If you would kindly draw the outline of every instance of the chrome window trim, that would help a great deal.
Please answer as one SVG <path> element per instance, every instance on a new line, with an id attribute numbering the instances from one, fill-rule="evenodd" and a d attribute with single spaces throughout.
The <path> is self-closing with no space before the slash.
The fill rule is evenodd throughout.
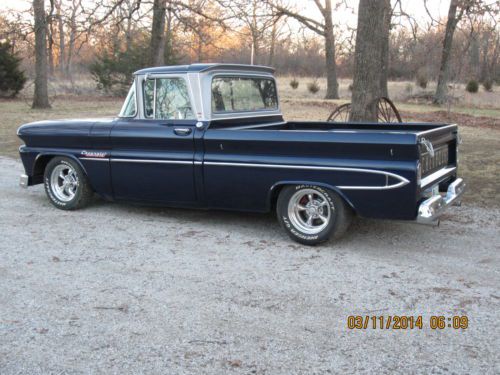
<path id="1" fill-rule="evenodd" d="M 352 190 L 386 190 L 398 188 L 407 185 L 410 181 L 402 176 L 389 172 L 377 170 L 358 168 L 337 167 L 323 166 L 292 165 L 286 164 L 275 164 L 253 163 L 223 162 L 215 162 L 205 161 L 203 165 L 222 166 L 232 166 L 266 168 L 297 169 L 312 170 L 341 171 L 365 173 L 377 174 L 386 176 L 386 186 L 336 186 L 341 189 Z M 400 181 L 396 184 L 388 185 L 388 178 L 391 177 Z"/>
<path id="2" fill-rule="evenodd" d="M 278 91 L 278 87 L 275 77 L 256 73 L 236 73 L 228 72 L 226 73 L 222 72 L 211 74 L 210 81 L 210 94 L 209 98 L 210 112 L 212 114 L 212 118 L 216 118 L 213 116 L 224 116 L 225 113 L 230 115 L 239 113 L 246 116 L 250 113 L 260 113 L 265 112 L 267 113 L 272 112 L 281 111 L 279 98 Z M 276 107 L 271 109 L 250 110 L 244 111 L 223 111 L 217 112 L 213 111 L 212 104 L 212 88 L 213 80 L 218 77 L 233 78 L 243 77 L 246 78 L 257 78 L 270 80 L 274 83 L 276 96 Z"/>
<path id="3" fill-rule="evenodd" d="M 121 118 L 134 118 L 137 116 L 138 112 L 138 106 L 137 95 L 136 84 L 135 79 L 130 88 L 126 98 L 119 113 L 118 117 Z M 128 116 L 124 116 L 123 113 L 125 110 L 127 106 L 129 98 L 129 96 L 132 90 L 134 90 L 134 95 L 135 111 L 133 115 Z"/>
<path id="4" fill-rule="evenodd" d="M 197 114 L 198 112 L 196 106 L 195 107 L 196 102 L 194 99 L 194 94 L 192 88 L 191 82 L 186 74 L 180 74 L 176 73 L 174 74 L 149 74 L 143 75 L 140 81 L 142 82 L 141 86 L 142 106 L 142 115 L 143 119 L 148 120 L 162 120 L 155 118 L 156 112 L 156 85 L 157 79 L 181 79 L 185 82 L 189 98 L 190 105 L 193 112 L 193 118 L 187 119 L 169 119 L 172 120 L 195 120 L 198 118 Z M 153 117 L 147 117 L 145 111 L 144 82 L 149 79 L 150 80 L 154 80 L 153 112 Z"/>

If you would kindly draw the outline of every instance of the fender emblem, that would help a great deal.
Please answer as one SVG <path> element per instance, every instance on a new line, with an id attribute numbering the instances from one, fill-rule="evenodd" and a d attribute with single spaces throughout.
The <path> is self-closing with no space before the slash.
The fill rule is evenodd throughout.
<path id="1" fill-rule="evenodd" d="M 85 157 L 96 158 L 105 158 L 107 157 L 107 153 L 105 152 L 91 151 L 87 151 L 85 150 L 81 152 L 81 155 Z"/>

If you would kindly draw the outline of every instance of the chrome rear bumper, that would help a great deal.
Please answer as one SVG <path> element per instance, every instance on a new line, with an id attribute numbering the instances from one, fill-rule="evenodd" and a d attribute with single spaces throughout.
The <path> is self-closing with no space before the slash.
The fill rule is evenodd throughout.
<path id="1" fill-rule="evenodd" d="M 23 188 L 27 188 L 28 186 L 29 181 L 29 177 L 25 174 L 22 174 L 20 177 L 19 185 Z"/>
<path id="2" fill-rule="evenodd" d="M 446 195 L 436 195 L 422 202 L 419 207 L 417 218 L 417 223 L 428 224 L 438 224 L 439 217 L 440 217 L 448 206 L 453 205 L 459 205 L 461 201 L 461 197 L 465 190 L 466 185 L 462 178 L 457 178 L 454 182 L 449 185 Z"/>

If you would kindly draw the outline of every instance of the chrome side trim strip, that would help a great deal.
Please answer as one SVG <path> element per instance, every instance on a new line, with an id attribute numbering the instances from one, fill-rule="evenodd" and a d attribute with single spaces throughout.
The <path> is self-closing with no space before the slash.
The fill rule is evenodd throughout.
<path id="1" fill-rule="evenodd" d="M 409 183 L 410 181 L 399 175 L 389 172 L 376 170 L 356 168 L 321 166 L 292 165 L 282 164 L 267 164 L 245 163 L 221 162 L 213 162 L 205 161 L 204 165 L 221 166 L 232 166 L 245 167 L 270 168 L 293 169 L 314 170 L 337 171 L 355 172 L 377 174 L 386 176 L 386 183 L 388 183 L 388 177 L 394 178 L 400 181 L 399 183 L 391 185 L 379 186 L 337 186 L 341 189 L 362 190 L 385 190 L 399 188 Z"/>
<path id="2" fill-rule="evenodd" d="M 80 157 L 79 160 L 83 160 L 100 161 L 105 161 L 109 162 L 110 160 L 110 158 L 100 158 L 84 157 Z"/>
<path id="3" fill-rule="evenodd" d="M 174 164 L 189 165 L 193 165 L 193 161 L 177 160 L 166 160 L 144 159 L 125 159 L 111 158 L 110 161 L 113 162 L 120 162 L 141 163 L 148 163 L 169 164 Z"/>
<path id="4" fill-rule="evenodd" d="M 437 171 L 428 176 L 427 176 L 421 180 L 420 187 L 422 188 L 434 182 L 452 172 L 457 169 L 455 168 L 457 167 L 447 167 L 449 168 L 444 168 Z"/>

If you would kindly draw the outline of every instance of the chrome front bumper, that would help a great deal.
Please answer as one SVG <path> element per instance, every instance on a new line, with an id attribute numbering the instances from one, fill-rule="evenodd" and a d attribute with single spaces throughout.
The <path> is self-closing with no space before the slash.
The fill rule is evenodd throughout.
<path id="1" fill-rule="evenodd" d="M 448 206 L 453 205 L 459 205 L 461 201 L 461 197 L 465 190 L 466 185 L 462 178 L 457 178 L 454 182 L 449 185 L 446 195 L 436 195 L 422 202 L 419 207 L 417 218 L 417 223 L 428 224 L 439 224 L 439 218 Z"/>
<path id="2" fill-rule="evenodd" d="M 28 186 L 29 181 L 29 177 L 25 174 L 22 174 L 20 177 L 19 185 L 23 188 L 27 188 Z"/>

